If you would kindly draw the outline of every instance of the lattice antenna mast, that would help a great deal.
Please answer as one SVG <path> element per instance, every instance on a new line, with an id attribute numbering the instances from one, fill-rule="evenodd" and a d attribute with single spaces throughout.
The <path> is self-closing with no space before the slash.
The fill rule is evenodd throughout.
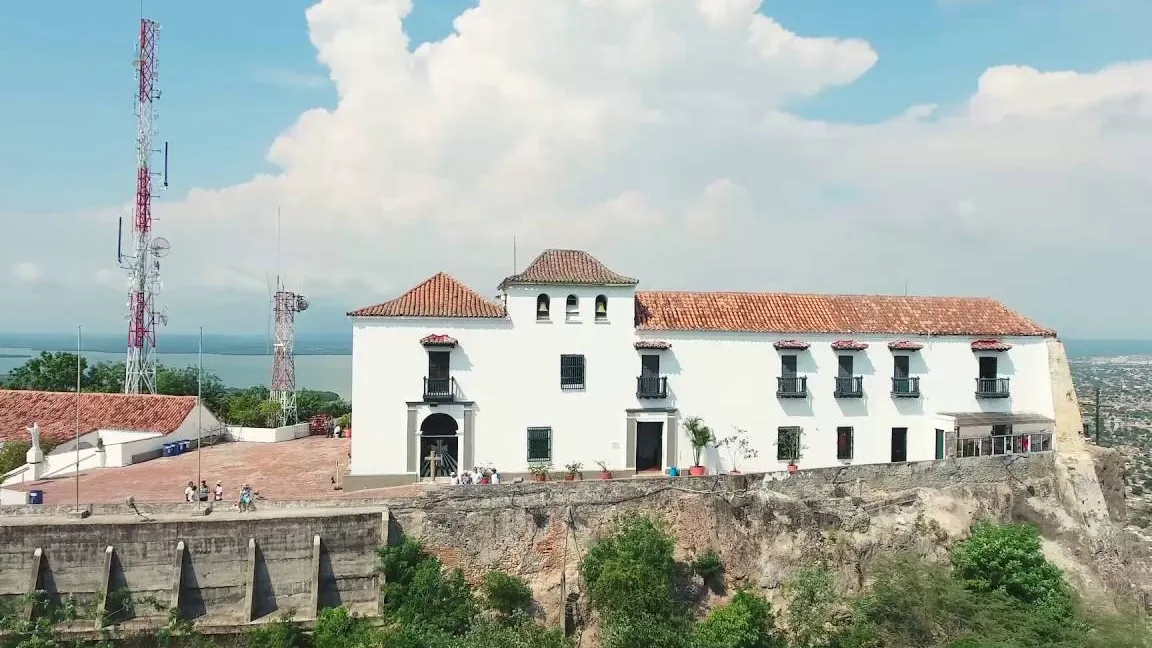
<path id="1" fill-rule="evenodd" d="M 294 362 L 295 314 L 307 310 L 309 303 L 305 297 L 286 289 L 277 271 L 276 290 L 273 297 L 273 312 L 275 325 L 273 353 L 274 354 L 270 395 L 270 400 L 279 403 L 278 427 L 298 422 Z"/>
<path id="2" fill-rule="evenodd" d="M 131 247 L 128 254 L 124 254 L 122 237 L 118 243 L 118 261 L 131 278 L 127 318 L 129 322 L 124 393 L 156 393 L 156 328 L 167 323 L 167 314 L 157 307 L 156 299 L 161 287 L 159 259 L 167 255 L 171 245 L 165 238 L 153 238 L 154 219 L 152 214 L 153 178 L 163 175 L 162 185 L 167 188 L 168 146 L 163 147 L 163 174 L 155 172 L 152 167 L 152 156 L 159 151 L 153 149 L 157 121 L 156 102 L 160 97 L 157 68 L 157 38 L 160 27 L 157 22 L 141 17 L 139 27 L 138 56 L 135 62 L 137 86 L 135 105 L 138 127 L 136 138 L 137 169 Z M 119 237 L 123 235 L 122 218 Z"/>

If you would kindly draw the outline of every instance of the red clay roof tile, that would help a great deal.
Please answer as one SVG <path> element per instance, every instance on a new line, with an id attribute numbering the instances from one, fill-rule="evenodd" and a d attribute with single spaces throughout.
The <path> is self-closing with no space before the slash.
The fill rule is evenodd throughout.
<path id="1" fill-rule="evenodd" d="M 500 284 L 501 290 L 509 285 L 522 284 L 606 285 L 623 286 L 633 286 L 639 283 L 637 279 L 621 275 L 609 269 L 586 251 L 550 249 L 541 253 L 524 271 L 506 278 Z"/>
<path id="2" fill-rule="evenodd" d="M 379 304 L 365 307 L 349 312 L 348 316 L 373 317 L 421 317 L 444 318 L 501 318 L 506 317 L 505 309 L 500 305 L 486 300 L 473 290 L 448 274 L 441 272 L 431 277 L 395 299 Z"/>
<path id="3" fill-rule="evenodd" d="M 854 340 L 836 340 L 831 345 L 834 350 L 843 351 L 858 351 L 867 349 L 869 345 L 866 343 L 859 342 Z"/>
<path id="4" fill-rule="evenodd" d="M 918 351 L 922 349 L 923 345 L 914 341 L 908 340 L 899 340 L 888 343 L 888 349 L 893 350 Z"/>
<path id="5" fill-rule="evenodd" d="M 974 351 L 1006 351 L 1011 349 L 1012 345 L 998 340 L 986 339 L 973 341 L 970 348 Z"/>
<path id="6" fill-rule="evenodd" d="M 450 336 L 442 334 L 431 334 L 421 339 L 419 344 L 426 346 L 456 346 L 458 342 L 456 339 Z"/>
<path id="7" fill-rule="evenodd" d="M 811 347 L 809 343 L 801 340 L 790 339 L 788 340 L 781 340 L 777 341 L 772 345 L 779 350 L 806 350 Z"/>
<path id="8" fill-rule="evenodd" d="M 1011 310 L 996 300 L 984 298 L 753 293 L 638 291 L 636 295 L 636 326 L 646 330 L 694 330 L 797 333 L 951 335 L 1056 336 L 1054 332 Z"/>
<path id="9" fill-rule="evenodd" d="M 655 350 L 665 350 L 670 349 L 672 345 L 669 342 L 660 340 L 639 340 L 634 343 L 634 349 Z"/>
<path id="10" fill-rule="evenodd" d="M 85 393 L 80 395 L 80 435 L 100 429 L 170 433 L 181 426 L 195 407 L 196 396 L 181 396 L 104 393 Z M 30 441 L 26 428 L 34 423 L 38 424 L 42 440 L 50 440 L 57 443 L 75 438 L 77 397 L 75 393 L 16 390 L 0 390 L 0 441 Z"/>

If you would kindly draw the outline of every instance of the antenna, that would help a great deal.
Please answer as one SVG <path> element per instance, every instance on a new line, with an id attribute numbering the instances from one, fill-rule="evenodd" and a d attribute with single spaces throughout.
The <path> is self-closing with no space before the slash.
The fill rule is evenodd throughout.
<path id="1" fill-rule="evenodd" d="M 273 296 L 272 310 L 275 323 L 275 329 L 273 345 L 273 363 L 270 393 L 270 400 L 279 403 L 278 427 L 296 423 L 298 419 L 294 365 L 295 315 L 308 309 L 310 302 L 302 295 L 286 290 L 279 274 L 280 256 L 280 211 L 278 207 L 277 222 L 277 261 L 276 290 Z"/>
<path id="2" fill-rule="evenodd" d="M 143 17 L 143 2 L 141 2 L 141 17 L 139 22 L 138 55 L 135 62 L 137 83 L 135 110 L 137 118 L 136 149 L 137 165 L 131 248 L 130 254 L 124 254 L 122 242 L 123 230 L 121 218 L 118 236 L 118 261 L 131 279 L 127 318 L 129 322 L 124 385 L 124 393 L 156 393 L 156 334 L 158 327 L 167 324 L 167 313 L 157 307 L 156 300 L 161 288 L 159 260 L 169 253 L 171 244 L 164 238 L 153 238 L 154 219 L 152 214 L 153 178 L 158 175 L 152 169 L 153 141 L 156 134 L 157 112 L 155 103 L 160 97 L 157 68 L 157 39 L 160 28 L 159 23 Z M 168 147 L 165 143 L 162 180 L 163 186 L 167 187 Z"/>

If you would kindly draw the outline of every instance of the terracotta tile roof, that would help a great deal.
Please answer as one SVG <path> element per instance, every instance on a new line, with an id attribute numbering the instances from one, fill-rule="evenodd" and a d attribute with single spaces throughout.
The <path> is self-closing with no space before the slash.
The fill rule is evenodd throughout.
<path id="1" fill-rule="evenodd" d="M 420 339 L 420 344 L 426 346 L 449 346 L 453 347 L 457 345 L 458 341 L 454 338 L 450 336 L 442 334 L 432 334 Z"/>
<path id="2" fill-rule="evenodd" d="M 970 348 L 974 351 L 1006 351 L 1012 348 L 1011 344 L 996 340 L 986 339 L 973 341 Z"/>
<path id="3" fill-rule="evenodd" d="M 540 254 L 524 271 L 506 278 L 500 284 L 501 289 L 514 284 L 552 284 L 634 286 L 639 280 L 615 273 L 587 252 L 576 250 L 549 249 Z"/>
<path id="4" fill-rule="evenodd" d="M 379 304 L 365 307 L 349 312 L 348 316 L 375 317 L 424 317 L 447 318 L 502 318 L 507 316 L 503 306 L 485 299 L 476 292 L 448 274 L 441 272 L 431 277 L 395 299 Z"/>
<path id="5" fill-rule="evenodd" d="M 85 393 L 80 395 L 80 435 L 99 429 L 171 433 L 181 426 L 196 406 L 195 396 L 138 395 L 95 393 Z M 33 423 L 39 424 L 41 439 L 59 442 L 75 438 L 77 397 L 74 393 L 15 390 L 0 390 L 0 441 L 23 440 L 27 442 L 30 438 L 25 428 Z"/>
<path id="6" fill-rule="evenodd" d="M 859 342 L 854 340 L 836 340 L 831 344 L 832 350 L 845 351 L 858 351 L 867 349 L 869 345 L 866 343 Z"/>
<path id="7" fill-rule="evenodd" d="M 777 341 L 772 345 L 779 350 L 806 350 L 811 347 L 809 343 L 801 340 L 789 339 L 791 340 L 781 340 Z"/>
<path id="8" fill-rule="evenodd" d="M 923 345 L 914 341 L 908 340 L 900 340 L 888 343 L 888 348 L 891 350 L 896 350 L 917 351 L 922 349 Z"/>
<path id="9" fill-rule="evenodd" d="M 663 350 L 670 349 L 672 345 L 669 342 L 660 340 L 639 340 L 634 343 L 634 349 Z"/>
<path id="10" fill-rule="evenodd" d="M 1000 336 L 1056 336 L 1054 332 L 1013 311 L 994 299 L 984 298 L 753 293 L 637 291 L 636 296 L 636 326 L 648 330 L 695 330 L 794 333 L 884 334 Z"/>

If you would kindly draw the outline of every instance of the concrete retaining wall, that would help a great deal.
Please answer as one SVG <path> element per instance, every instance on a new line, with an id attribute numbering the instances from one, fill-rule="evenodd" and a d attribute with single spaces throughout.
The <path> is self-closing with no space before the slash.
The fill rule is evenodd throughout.
<path id="1" fill-rule="evenodd" d="M 37 523 L 37 518 L 11 518 L 0 526 L 0 598 L 18 597 L 42 589 L 55 599 L 70 595 L 93 621 L 110 593 L 127 587 L 132 593 L 137 617 L 166 616 L 168 609 L 177 608 L 183 617 L 213 624 L 245 623 L 291 610 L 300 619 L 314 618 L 319 609 L 342 605 L 360 613 L 377 613 L 379 584 L 375 569 L 375 549 L 387 541 L 388 511 L 382 508 L 284 516 L 223 514 L 180 521 L 139 521 L 93 517 L 83 520 Z"/>

